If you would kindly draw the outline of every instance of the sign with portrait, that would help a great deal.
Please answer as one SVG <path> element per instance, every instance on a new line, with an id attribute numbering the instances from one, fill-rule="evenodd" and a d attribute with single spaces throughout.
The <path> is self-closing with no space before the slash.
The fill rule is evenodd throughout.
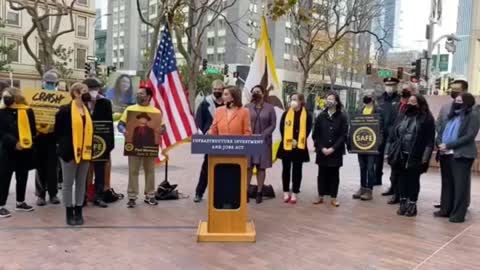
<path id="1" fill-rule="evenodd" d="M 371 115 L 358 115 L 353 117 L 350 121 L 350 133 L 349 135 L 351 148 L 350 153 L 370 154 L 378 154 L 378 149 L 382 139 L 380 132 L 379 114 L 373 114 Z"/>
<path id="2" fill-rule="evenodd" d="M 112 102 L 112 108 L 114 112 L 121 113 L 124 111 L 127 106 L 131 105 L 136 103 L 136 94 L 140 81 L 140 77 L 136 76 L 132 76 L 128 74 L 124 74 L 115 72 L 109 76 L 107 89 L 104 96 Z"/>
<path id="3" fill-rule="evenodd" d="M 93 149 L 92 160 L 93 162 L 100 161 L 109 161 L 109 155 L 108 146 L 107 142 L 113 138 L 114 129 L 113 128 L 113 123 L 110 121 L 93 121 L 94 132 L 93 135 Z"/>
<path id="4" fill-rule="evenodd" d="M 125 138 L 124 155 L 127 156 L 150 157 L 158 157 L 159 153 L 159 147 L 161 139 L 162 125 L 161 113 L 150 113 L 129 111 L 127 117 L 127 130 Z"/>
<path id="5" fill-rule="evenodd" d="M 37 125 L 53 126 L 55 123 L 55 116 L 60 107 L 60 106 L 68 104 L 71 102 L 71 98 L 70 93 L 66 92 L 55 91 L 51 91 L 32 89 L 27 89 L 22 92 L 27 102 L 34 112 L 35 118 Z"/>

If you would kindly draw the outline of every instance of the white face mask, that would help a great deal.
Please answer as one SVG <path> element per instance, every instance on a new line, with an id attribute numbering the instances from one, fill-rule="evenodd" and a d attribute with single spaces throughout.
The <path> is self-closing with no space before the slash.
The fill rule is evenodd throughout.
<path id="1" fill-rule="evenodd" d="M 89 92 L 91 97 L 93 98 L 91 99 L 96 99 L 98 95 L 98 91 L 91 91 Z"/>
<path id="2" fill-rule="evenodd" d="M 290 102 L 290 107 L 294 109 L 298 108 L 299 105 L 297 101 L 293 100 Z"/>
<path id="3" fill-rule="evenodd" d="M 392 94 L 393 92 L 393 87 L 389 86 L 385 86 L 385 90 L 388 94 Z"/>

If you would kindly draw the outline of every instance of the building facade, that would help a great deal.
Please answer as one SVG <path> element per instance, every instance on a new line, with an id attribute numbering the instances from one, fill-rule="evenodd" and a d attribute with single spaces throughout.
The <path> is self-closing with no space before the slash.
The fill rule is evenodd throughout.
<path id="1" fill-rule="evenodd" d="M 0 17 L 4 19 L 5 28 L 0 28 L 0 42 L 13 46 L 13 50 L 8 56 L 11 61 L 10 66 L 13 74 L 13 78 L 17 85 L 21 87 L 41 87 L 41 80 L 39 75 L 35 68 L 35 61 L 28 53 L 22 42 L 23 36 L 32 26 L 32 22 L 30 17 L 26 11 L 17 11 L 10 9 L 7 0 L 0 0 Z M 84 79 L 84 74 L 85 62 L 88 56 L 93 55 L 94 43 L 95 0 L 77 0 L 73 11 L 74 31 L 63 35 L 59 37 L 54 46 L 62 45 L 64 48 L 73 49 L 73 53 L 71 57 L 72 61 L 68 63 L 68 67 L 73 69 L 73 74 L 70 79 L 75 80 Z M 37 57 L 41 53 L 40 46 L 40 39 L 35 31 L 30 37 L 28 41 L 32 50 L 36 53 Z M 69 16 L 61 16 L 60 32 L 70 28 Z M 47 27 L 51 32 L 57 17 L 50 17 Z M 4 73 L 0 73 L 0 77 L 8 78 L 10 74 Z"/>
<path id="2" fill-rule="evenodd" d="M 468 76 L 468 63 L 470 48 L 469 36 L 471 32 L 472 28 L 472 17 L 474 0 L 459 0 L 458 12 L 457 23 L 457 29 L 456 34 L 461 37 L 461 41 L 457 45 L 457 49 L 453 57 L 453 62 L 452 73 L 458 76 Z"/>

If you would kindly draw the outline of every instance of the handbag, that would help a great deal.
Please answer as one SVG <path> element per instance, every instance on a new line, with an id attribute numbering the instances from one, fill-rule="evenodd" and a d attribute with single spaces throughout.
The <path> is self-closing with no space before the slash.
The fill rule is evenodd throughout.
<path id="1" fill-rule="evenodd" d="M 262 189 L 262 193 L 263 197 L 270 198 L 275 198 L 275 193 L 272 185 L 264 185 Z M 256 198 L 258 192 L 258 188 L 257 185 L 249 185 L 248 188 L 247 193 L 249 198 Z"/>
<path id="2" fill-rule="evenodd" d="M 177 184 L 171 184 L 166 180 L 165 180 L 161 183 L 160 183 L 155 194 L 155 199 L 158 200 L 176 200 L 186 198 L 188 198 L 188 196 L 184 195 L 176 190 L 178 186 Z"/>
<path id="3" fill-rule="evenodd" d="M 401 166 L 401 165 L 403 161 L 403 155 L 401 149 L 401 142 L 399 141 L 395 141 L 391 146 L 389 150 L 389 152 L 387 156 L 387 160 L 389 165 L 394 167 Z"/>

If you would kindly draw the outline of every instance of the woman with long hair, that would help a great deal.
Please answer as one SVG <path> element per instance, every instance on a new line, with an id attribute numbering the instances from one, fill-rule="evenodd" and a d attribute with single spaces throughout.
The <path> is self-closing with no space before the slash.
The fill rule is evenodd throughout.
<path id="1" fill-rule="evenodd" d="M 55 135 L 57 139 L 58 149 L 57 151 L 60 159 L 63 177 L 63 199 L 66 209 L 66 221 L 68 225 L 83 225 L 84 221 L 83 216 L 82 209 L 85 197 L 87 176 L 92 155 L 93 125 L 89 110 L 86 105 L 91 99 L 87 85 L 80 83 L 75 83 L 71 88 L 70 93 L 72 97 L 72 103 L 62 106 L 56 115 L 55 128 Z M 73 196 L 73 187 L 75 184 L 75 196 Z"/>
<path id="2" fill-rule="evenodd" d="M 272 134 L 276 126 L 276 116 L 274 106 L 264 101 L 268 97 L 268 93 L 264 87 L 259 84 L 251 89 L 252 97 L 251 103 L 250 103 L 245 106 L 250 112 L 252 133 L 254 135 L 260 135 L 265 136 L 265 142 L 266 146 L 264 152 L 250 157 L 249 160 L 247 178 L 248 176 L 248 184 L 250 185 L 253 173 L 253 169 L 256 168 L 256 175 L 258 188 L 257 189 L 256 203 L 261 203 L 263 200 L 263 195 L 262 190 L 266 177 L 266 169 L 272 167 Z"/>
<path id="3" fill-rule="evenodd" d="M 316 154 L 316 162 L 318 166 L 318 178 L 317 176 L 318 198 L 313 204 L 322 204 L 324 201 L 324 196 L 329 195 L 331 199 L 331 204 L 336 207 L 340 205 L 337 199 L 339 184 L 339 170 L 343 163 L 343 156 L 345 153 L 345 145 L 348 129 L 348 124 L 347 117 L 343 111 L 343 106 L 340 100 L 339 95 L 335 92 L 329 92 L 326 97 L 326 109 L 322 112 L 316 118 L 312 137 L 314 142 Z"/>
<path id="4" fill-rule="evenodd" d="M 132 80 L 130 76 L 126 74 L 122 74 L 116 79 L 114 87 L 107 90 L 106 94 L 106 98 L 112 101 L 113 108 L 115 112 L 123 111 L 127 106 L 135 104 L 135 100 Z"/>
<path id="5" fill-rule="evenodd" d="M 437 158 L 440 160 L 442 182 L 440 210 L 434 213 L 434 217 L 444 217 L 449 218 L 450 222 L 459 223 L 465 221 L 465 216 L 470 203 L 471 183 L 471 169 L 477 154 L 475 139 L 480 127 L 480 117 L 477 111 L 473 108 L 475 104 L 475 99 L 470 93 L 463 93 L 456 97 L 449 114 L 447 120 L 442 123 L 437 138 L 436 143 L 439 149 Z"/>
<path id="6" fill-rule="evenodd" d="M 435 140 L 435 122 L 425 98 L 418 94 L 410 96 L 405 113 L 397 122 L 394 127 L 388 143 L 388 161 L 392 168 L 396 170 L 398 178 L 398 184 L 400 196 L 400 206 L 396 214 L 412 217 L 417 215 L 417 204 L 420 187 L 420 176 L 428 170 L 429 163 Z"/>
<path id="7" fill-rule="evenodd" d="M 283 113 L 280 122 L 280 130 L 282 138 L 277 154 L 277 158 L 282 159 L 282 181 L 284 194 L 283 198 L 285 203 L 295 204 L 297 201 L 297 197 L 300 192 L 302 177 L 303 163 L 311 161 L 310 160 L 307 144 L 307 140 L 312 128 L 312 118 L 305 108 L 305 98 L 303 94 L 299 93 L 294 93 L 290 95 L 290 108 Z M 292 192 L 290 192 L 290 184 L 292 181 Z"/>
<path id="8" fill-rule="evenodd" d="M 33 211 L 33 208 L 25 202 L 25 196 L 29 171 L 34 169 L 33 146 L 33 139 L 36 135 L 36 127 L 34 114 L 32 110 L 27 104 L 19 89 L 15 88 L 6 88 L 2 94 L 2 99 L 0 105 L 0 175 L 0 217 L 8 217 L 12 214 L 4 207 L 8 198 L 11 180 L 14 173 L 16 178 L 16 211 L 24 211 L 26 212 Z"/>

